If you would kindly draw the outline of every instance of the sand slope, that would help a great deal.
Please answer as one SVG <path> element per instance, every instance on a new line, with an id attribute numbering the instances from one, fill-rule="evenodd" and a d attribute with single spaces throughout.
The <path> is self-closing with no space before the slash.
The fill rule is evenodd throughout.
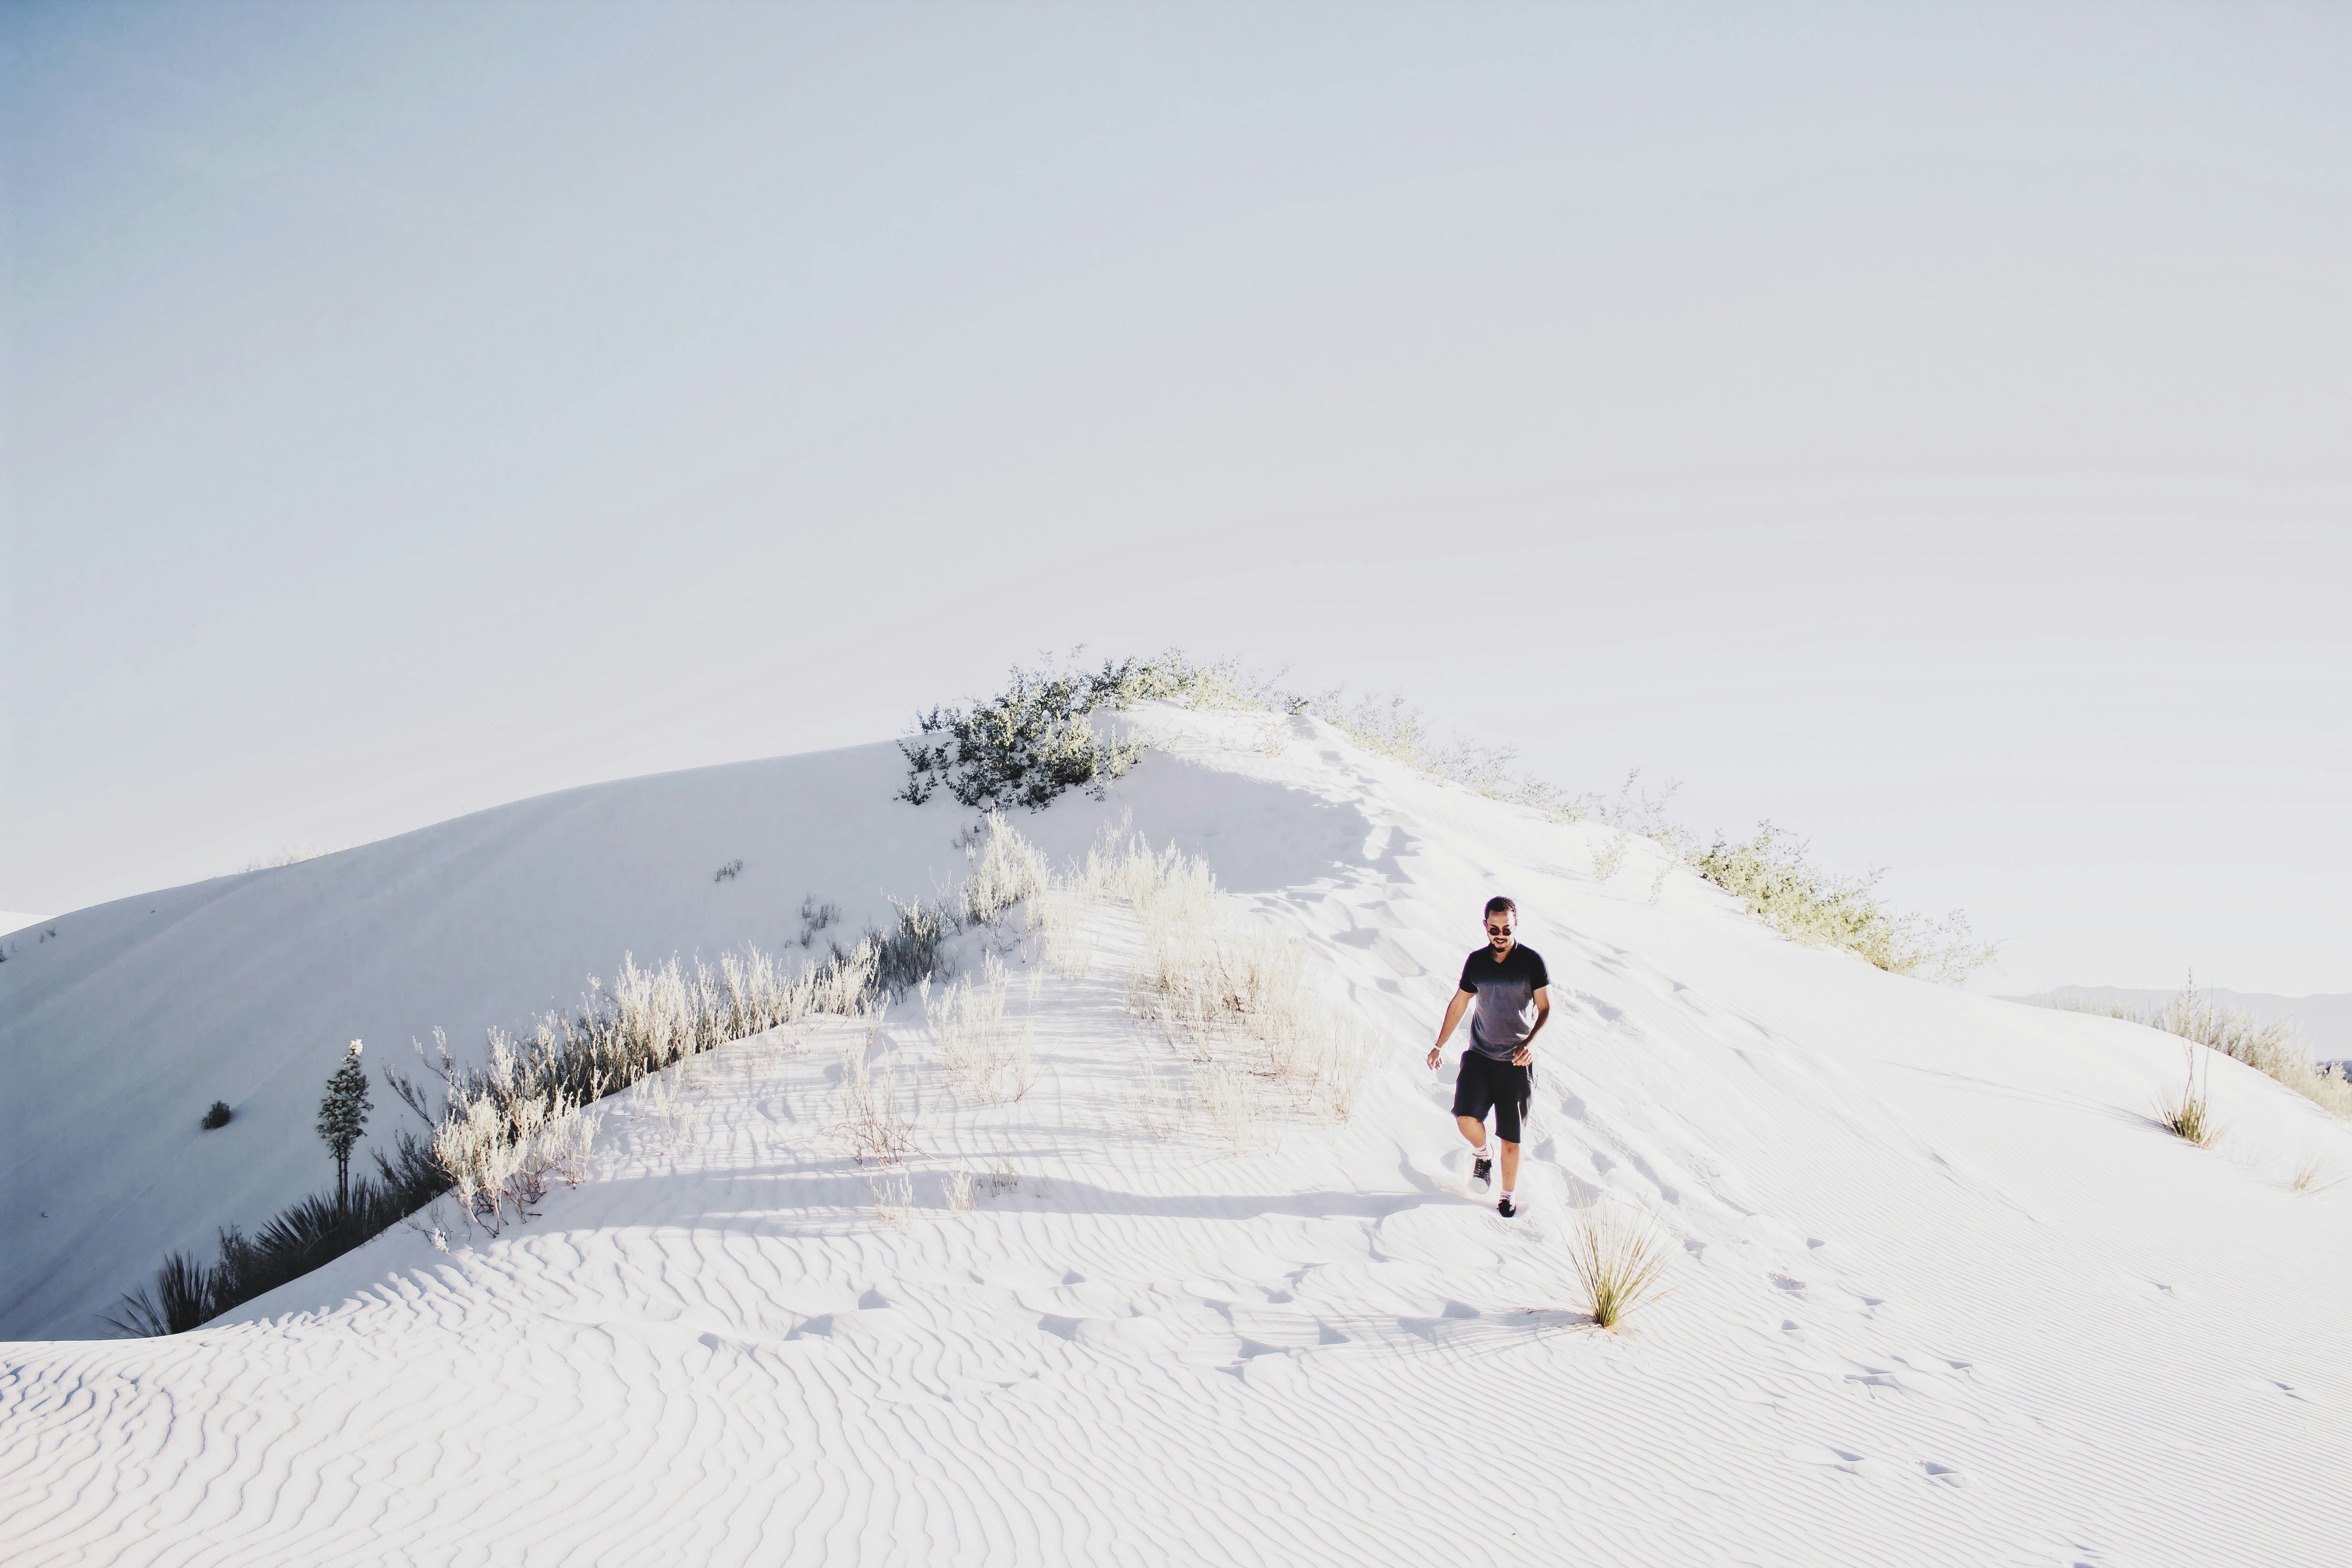
<path id="1" fill-rule="evenodd" d="M 1106 911 L 1094 970 L 1034 992 L 1040 1081 L 1020 1103 L 988 1107 L 953 1092 L 912 1003 L 891 1016 L 877 1048 L 924 1105 L 911 1217 L 886 1225 L 839 1135 L 842 1025 L 739 1043 L 680 1070 L 682 1115 L 616 1100 L 594 1179 L 498 1237 L 394 1233 L 218 1326 L 166 1342 L 12 1343 L 0 1368 L 0 1502 L 12 1563 L 1385 1563 L 2316 1564 L 2339 1561 L 2352 1502 L 2352 1388 L 2336 1346 L 2352 1279 L 2347 1196 L 2289 1191 L 2286 1165 L 2313 1150 L 2352 1171 L 2352 1136 L 2259 1074 L 2216 1061 L 2212 1089 L 2232 1133 L 2218 1153 L 2183 1146 L 2143 1113 L 2180 1065 L 2175 1043 L 2143 1028 L 1962 995 L 1781 942 L 1684 874 L 1654 884 L 1640 850 L 1607 885 L 1591 876 L 1592 834 L 1413 779 L 1303 722 L 1155 714 L 1164 747 L 1108 805 L 1060 805 L 1029 825 L 1071 847 L 1118 808 L 1185 825 L 1253 907 L 1315 942 L 1330 993 L 1389 1042 L 1390 1062 L 1348 1125 L 1282 1125 L 1276 1148 L 1237 1155 L 1202 1129 L 1155 1138 L 1135 1100 L 1142 1066 L 1181 1070 L 1123 1006 L 1132 919 Z M 1545 1049 L 1524 1215 L 1507 1223 L 1463 1188 L 1464 1152 L 1419 1054 L 1492 889 L 1519 898 L 1561 1008 Z M 1652 1209 L 1680 1245 L 1670 1296 L 1624 1335 L 1593 1333 L 1570 1308 L 1562 1240 L 1577 1206 L 1600 1200 Z M 954 1166 L 1006 1173 L 970 1215 L 946 1212 L 943 1183 Z"/>

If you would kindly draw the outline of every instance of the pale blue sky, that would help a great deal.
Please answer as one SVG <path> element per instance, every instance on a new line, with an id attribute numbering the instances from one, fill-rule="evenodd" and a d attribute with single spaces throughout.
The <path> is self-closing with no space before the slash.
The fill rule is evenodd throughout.
<path id="1" fill-rule="evenodd" d="M 43 914 L 234 868 L 291 840 L 352 842 L 573 783 L 871 739 L 1047 647 L 1235 654 L 1314 685 L 1390 688 L 1578 788 L 1646 764 L 1700 828 L 1781 821 L 1837 865 L 1889 864 L 1896 895 L 2011 939 L 1998 990 L 2201 979 L 2255 991 L 2352 990 L 2352 13 L 2337 6 L 10 6 L 4 11 L 5 739 L 0 907 Z"/>

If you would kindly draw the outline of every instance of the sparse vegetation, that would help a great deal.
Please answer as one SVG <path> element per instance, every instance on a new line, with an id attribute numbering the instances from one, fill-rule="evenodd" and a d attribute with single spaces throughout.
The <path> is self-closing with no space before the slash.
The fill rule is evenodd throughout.
<path id="1" fill-rule="evenodd" d="M 720 866 L 714 874 L 714 883 L 730 881 L 737 879 L 744 868 L 744 861 L 740 858 L 735 858 Z"/>
<path id="2" fill-rule="evenodd" d="M 286 867 L 340 851 L 344 846 L 298 843 L 286 846 L 269 855 L 248 862 L 243 869 L 247 873 Z"/>
<path id="3" fill-rule="evenodd" d="M 893 1168 L 886 1168 L 868 1174 L 866 1179 L 879 1219 L 893 1229 L 904 1229 L 915 1214 L 911 1179 L 905 1172 Z"/>
<path id="4" fill-rule="evenodd" d="M 838 906 L 829 901 L 820 903 L 811 895 L 804 899 L 799 911 L 803 925 L 799 944 L 803 950 L 812 949 L 818 934 L 843 921 L 843 912 Z"/>
<path id="5" fill-rule="evenodd" d="M 844 1048 L 842 1093 L 845 1114 L 839 1129 L 851 1146 L 854 1158 L 861 1166 L 870 1161 L 883 1167 L 895 1165 L 914 1153 L 919 1111 L 902 1105 L 895 1065 L 886 1062 L 877 1068 L 870 1063 L 870 1052 L 879 1037 L 879 1017 L 872 1016 Z"/>
<path id="6" fill-rule="evenodd" d="M 2219 1004 L 2195 987 L 2192 971 L 2180 992 L 2153 1009 L 2061 993 L 2051 999 L 2053 1007 L 2112 1017 L 2168 1032 L 2241 1061 L 2298 1092 L 2335 1116 L 2352 1121 L 2352 1086 L 2341 1063 L 2320 1068 L 2295 1040 L 2295 1026 L 2289 1020 L 2264 1020 L 2242 1009 Z"/>
<path id="7" fill-rule="evenodd" d="M 1622 868 L 1633 837 L 1651 840 L 1665 854 L 1648 890 L 1655 903 L 1674 866 L 1685 866 L 1740 899 L 1749 911 L 1795 941 L 1852 950 L 1884 970 L 1957 984 L 1995 957 L 1999 943 L 1976 940 L 1965 915 L 1956 910 L 1940 921 L 1891 910 L 1874 896 L 1883 870 L 1857 878 L 1833 876 L 1811 863 L 1807 845 L 1767 822 L 1746 842 L 1717 837 L 1708 848 L 1665 814 L 1676 785 L 1654 793 L 1638 786 L 1640 769 L 1629 773 L 1613 799 L 1595 792 L 1570 794 L 1531 775 L 1512 773 L 1517 752 L 1457 737 L 1447 746 L 1433 743 L 1423 716 L 1400 695 L 1350 700 L 1341 689 L 1304 695 L 1241 674 L 1234 662 L 1200 666 L 1174 649 L 1153 659 L 1106 663 L 1093 672 L 1014 671 L 1006 691 L 972 709 L 935 709 L 901 744 L 909 763 L 909 783 L 899 797 L 920 805 L 943 783 L 966 805 L 992 808 L 1019 804 L 1040 809 L 1065 790 L 1077 786 L 1097 796 L 1140 756 L 1144 745 L 1132 735 L 1104 741 L 1092 726 L 1095 712 L 1122 710 L 1137 700 L 1161 699 L 1197 708 L 1238 708 L 1310 716 L 1335 726 L 1364 748 L 1491 798 L 1529 805 L 1558 823 L 1597 819 L 1615 831 L 1591 850 L 1595 880 L 1609 881 Z M 1052 962 L 1084 964 L 1076 949 L 1059 943 Z"/>
<path id="8" fill-rule="evenodd" d="M 216 1130 L 228 1124 L 233 1120 L 233 1110 L 226 1101 L 216 1100 L 207 1110 L 201 1121 L 202 1129 L 207 1131 Z"/>
<path id="9" fill-rule="evenodd" d="M 950 1076 L 989 1103 L 1014 1102 L 1024 1097 L 1034 1081 L 1033 1064 L 1034 1028 L 1025 1019 L 1016 1027 L 1007 1011 L 1011 977 L 995 954 L 984 954 L 981 974 L 961 976 L 935 992 L 927 981 L 920 989 L 926 1020 L 940 1046 L 941 1061 Z M 1034 1013 L 1039 975 L 1033 973 L 1028 990 L 1029 1009 Z"/>
<path id="10" fill-rule="evenodd" d="M 377 1174 L 352 1181 L 340 1204 L 334 1194 L 317 1194 L 287 1208 L 249 1238 L 234 1226 L 219 1232 L 219 1258 L 213 1266 L 183 1252 L 173 1252 L 159 1271 L 152 1292 L 144 1288 L 125 1295 L 117 1311 L 102 1320 L 123 1334 L 143 1336 L 183 1332 L 317 1268 L 423 1208 L 449 1188 L 446 1175 L 428 1145 L 404 1131 L 397 1135 L 390 1151 L 373 1151 Z"/>
<path id="11" fill-rule="evenodd" d="M 598 1121 L 586 1108 L 604 1096 L 644 1083 L 672 1112 L 663 1121 L 675 1140 L 679 1117 L 662 1070 L 729 1041 L 819 1015 L 855 1016 L 931 973 L 954 913 L 906 905 L 895 924 L 793 973 L 773 956 L 747 946 L 710 966 L 698 960 L 641 969 L 628 954 L 611 986 L 593 977 L 576 1014 L 544 1014 L 520 1040 L 493 1029 L 485 1068 L 461 1068 L 437 1029 L 424 1083 L 386 1066 L 384 1079 L 429 1130 L 426 1140 L 403 1131 L 392 1156 L 375 1152 L 382 1178 L 338 1183 L 341 1195 L 304 1200 L 248 1242 L 234 1228 L 222 1233 L 222 1259 L 214 1266 L 175 1252 L 152 1289 L 132 1292 L 109 1323 L 131 1335 L 181 1331 L 340 1255 L 448 1193 L 470 1220 L 493 1230 L 530 1214 L 552 1180 L 582 1180 Z"/>
<path id="12" fill-rule="evenodd" d="M 1264 1092 L 1278 1089 L 1281 1100 L 1342 1121 L 1349 1115 L 1370 1068 L 1370 1047 L 1353 1025 L 1328 1006 L 1309 984 L 1305 945 L 1231 910 L 1206 862 L 1169 848 L 1155 853 L 1138 835 L 1124 829 L 1106 835 L 1077 870 L 1061 884 L 1063 900 L 1047 904 L 1049 921 L 1066 926 L 1076 907 L 1109 900 L 1125 901 L 1142 924 L 1145 949 L 1129 983 L 1129 1005 L 1193 1063 L 1193 1088 L 1202 1109 L 1228 1142 L 1242 1147 L 1260 1141 L 1267 1119 Z M 1044 931 L 1048 945 L 1070 940 L 1049 923 Z"/>
<path id="13" fill-rule="evenodd" d="M 1569 1239 L 1570 1258 L 1588 1315 L 1596 1328 L 1615 1331 L 1628 1316 L 1664 1295 L 1663 1279 L 1672 1256 L 1672 1243 L 1651 1219 L 1597 1205 L 1581 1211 Z"/>

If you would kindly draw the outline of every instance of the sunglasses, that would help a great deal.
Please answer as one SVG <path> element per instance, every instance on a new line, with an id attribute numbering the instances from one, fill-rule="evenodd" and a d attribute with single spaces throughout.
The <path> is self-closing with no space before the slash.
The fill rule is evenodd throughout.
<path id="1" fill-rule="evenodd" d="M 1504 935 L 1508 934 L 1511 929 L 1508 924 L 1487 924 L 1485 929 L 1491 935 Z"/>

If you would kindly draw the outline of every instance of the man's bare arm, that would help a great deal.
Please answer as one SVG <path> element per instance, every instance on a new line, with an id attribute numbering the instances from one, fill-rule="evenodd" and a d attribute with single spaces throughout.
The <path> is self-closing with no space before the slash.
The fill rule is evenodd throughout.
<path id="1" fill-rule="evenodd" d="M 1427 1064 L 1433 1069 L 1438 1065 L 1443 1048 L 1475 997 L 1475 993 L 1458 990 L 1454 994 L 1445 1014 L 1437 1040 L 1428 1054 Z"/>
<path id="2" fill-rule="evenodd" d="M 1515 1065 L 1526 1066 L 1531 1062 L 1531 1048 L 1535 1039 L 1548 1022 L 1550 1011 L 1547 987 L 1539 987 L 1532 994 L 1538 1012 L 1537 1019 L 1526 1038 L 1511 1058 Z"/>

